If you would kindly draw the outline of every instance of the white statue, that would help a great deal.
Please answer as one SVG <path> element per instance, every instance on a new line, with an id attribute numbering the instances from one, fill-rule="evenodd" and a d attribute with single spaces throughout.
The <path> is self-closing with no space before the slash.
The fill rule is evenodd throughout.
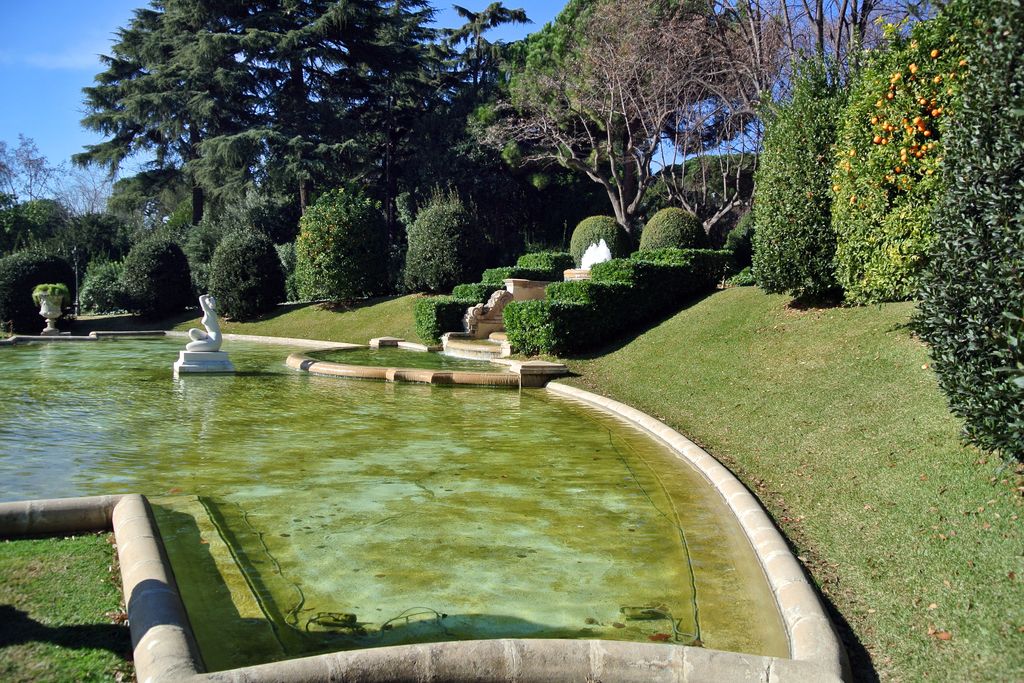
<path id="1" fill-rule="evenodd" d="M 611 260 L 612 256 L 609 248 L 603 238 L 596 244 L 591 244 L 584 253 L 581 261 L 580 270 L 588 270 L 595 264 Z"/>
<path id="2" fill-rule="evenodd" d="M 192 352 L 218 352 L 222 343 L 222 335 L 216 313 L 216 301 L 212 295 L 206 294 L 199 297 L 200 305 L 204 313 L 201 322 L 206 328 L 205 332 L 197 328 L 189 328 L 188 335 L 193 341 L 186 345 L 186 350 Z"/>

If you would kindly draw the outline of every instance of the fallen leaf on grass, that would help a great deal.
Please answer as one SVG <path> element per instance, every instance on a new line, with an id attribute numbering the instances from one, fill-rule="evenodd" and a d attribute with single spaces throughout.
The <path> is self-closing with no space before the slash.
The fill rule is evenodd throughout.
<path id="1" fill-rule="evenodd" d="M 947 631 L 939 631 L 934 634 L 934 636 L 937 640 L 948 641 L 952 639 L 952 634 Z"/>
<path id="2" fill-rule="evenodd" d="M 936 607 L 938 607 L 936 603 L 930 603 L 927 608 L 929 610 L 933 610 L 938 608 Z"/>

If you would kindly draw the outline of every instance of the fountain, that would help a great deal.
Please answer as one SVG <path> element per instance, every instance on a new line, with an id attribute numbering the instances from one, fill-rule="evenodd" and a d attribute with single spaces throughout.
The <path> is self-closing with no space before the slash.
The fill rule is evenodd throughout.
<path id="1" fill-rule="evenodd" d="M 590 271 L 593 265 L 599 263 L 611 260 L 612 255 L 606 241 L 602 238 L 598 243 L 590 245 L 585 251 L 581 260 L 580 268 L 576 269 L 568 269 L 564 271 L 564 276 L 566 281 L 575 280 L 585 280 L 590 278 Z"/>
<path id="2" fill-rule="evenodd" d="M 216 301 L 212 295 L 207 294 L 199 297 L 200 305 L 204 313 L 201 321 L 207 331 L 196 328 L 189 329 L 188 335 L 192 341 L 186 345 L 186 350 L 179 352 L 179 359 L 173 364 L 174 376 L 178 377 L 181 373 L 232 373 L 236 370 L 225 352 L 220 351 L 222 336 L 216 314 Z"/>

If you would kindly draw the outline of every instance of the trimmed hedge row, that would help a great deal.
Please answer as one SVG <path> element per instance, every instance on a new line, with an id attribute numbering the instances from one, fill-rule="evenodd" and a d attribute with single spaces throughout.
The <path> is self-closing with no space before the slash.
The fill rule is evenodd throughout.
<path id="1" fill-rule="evenodd" d="M 722 277 L 733 255 L 728 251 L 667 249 L 635 253 L 631 259 L 616 259 L 593 266 L 591 280 L 552 283 L 547 289 L 547 299 L 541 301 L 511 302 L 504 308 L 504 322 L 509 341 L 515 352 L 529 354 L 568 354 L 595 347 L 643 323 L 679 306 L 686 298 L 711 287 Z"/>
<path id="2" fill-rule="evenodd" d="M 531 280 L 550 281 L 561 279 L 562 275 L 560 271 L 556 279 L 550 270 L 524 268 L 516 266 L 506 266 L 504 267 L 491 268 L 484 271 L 481 279 L 483 284 L 503 285 L 505 279 L 514 278 Z"/>
<path id="3" fill-rule="evenodd" d="M 516 267 L 530 270 L 547 272 L 551 277 L 541 278 L 548 280 L 557 280 L 561 278 L 565 270 L 574 268 L 575 264 L 571 254 L 567 252 L 544 251 L 525 254 L 517 260 Z"/>
<path id="4" fill-rule="evenodd" d="M 453 288 L 451 296 L 458 299 L 463 299 L 472 300 L 478 303 L 482 302 L 486 302 L 495 291 L 500 291 L 505 289 L 504 284 L 500 282 L 496 283 L 482 282 L 484 283 L 460 284 Z"/>
<path id="5" fill-rule="evenodd" d="M 414 304 L 414 317 L 416 332 L 422 340 L 435 343 L 439 341 L 442 334 L 462 329 L 462 321 L 467 308 L 481 302 L 475 299 L 466 299 L 453 296 L 440 296 L 421 299 Z"/>

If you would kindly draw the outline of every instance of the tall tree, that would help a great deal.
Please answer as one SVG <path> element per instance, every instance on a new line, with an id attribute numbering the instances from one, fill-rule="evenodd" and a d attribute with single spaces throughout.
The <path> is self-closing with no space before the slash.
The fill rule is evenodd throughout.
<path id="1" fill-rule="evenodd" d="M 126 158 L 136 154 L 153 155 L 147 165 L 150 170 L 171 170 L 184 176 L 192 188 L 192 221 L 197 224 L 202 217 L 206 195 L 195 168 L 204 139 L 244 127 L 251 99 L 246 88 L 245 70 L 238 64 L 239 36 L 226 28 L 233 25 L 224 12 L 237 9 L 238 2 L 194 0 L 154 0 L 149 8 L 138 9 L 127 27 L 119 29 L 110 55 L 100 56 L 107 69 L 96 76 L 96 85 L 85 89 L 87 114 L 81 123 L 109 138 L 72 157 L 77 164 L 99 164 L 115 174 Z"/>
<path id="2" fill-rule="evenodd" d="M 448 45 L 455 46 L 466 42 L 467 48 L 462 60 L 472 86 L 472 91 L 475 95 L 488 74 L 496 72 L 495 68 L 501 55 L 501 42 L 493 43 L 484 38 L 485 32 L 505 24 L 525 24 L 532 23 L 523 9 L 511 9 L 504 7 L 503 2 L 493 2 L 481 11 L 475 12 L 458 5 L 452 5 L 457 14 L 467 22 L 457 29 L 450 29 L 445 32 Z"/>

